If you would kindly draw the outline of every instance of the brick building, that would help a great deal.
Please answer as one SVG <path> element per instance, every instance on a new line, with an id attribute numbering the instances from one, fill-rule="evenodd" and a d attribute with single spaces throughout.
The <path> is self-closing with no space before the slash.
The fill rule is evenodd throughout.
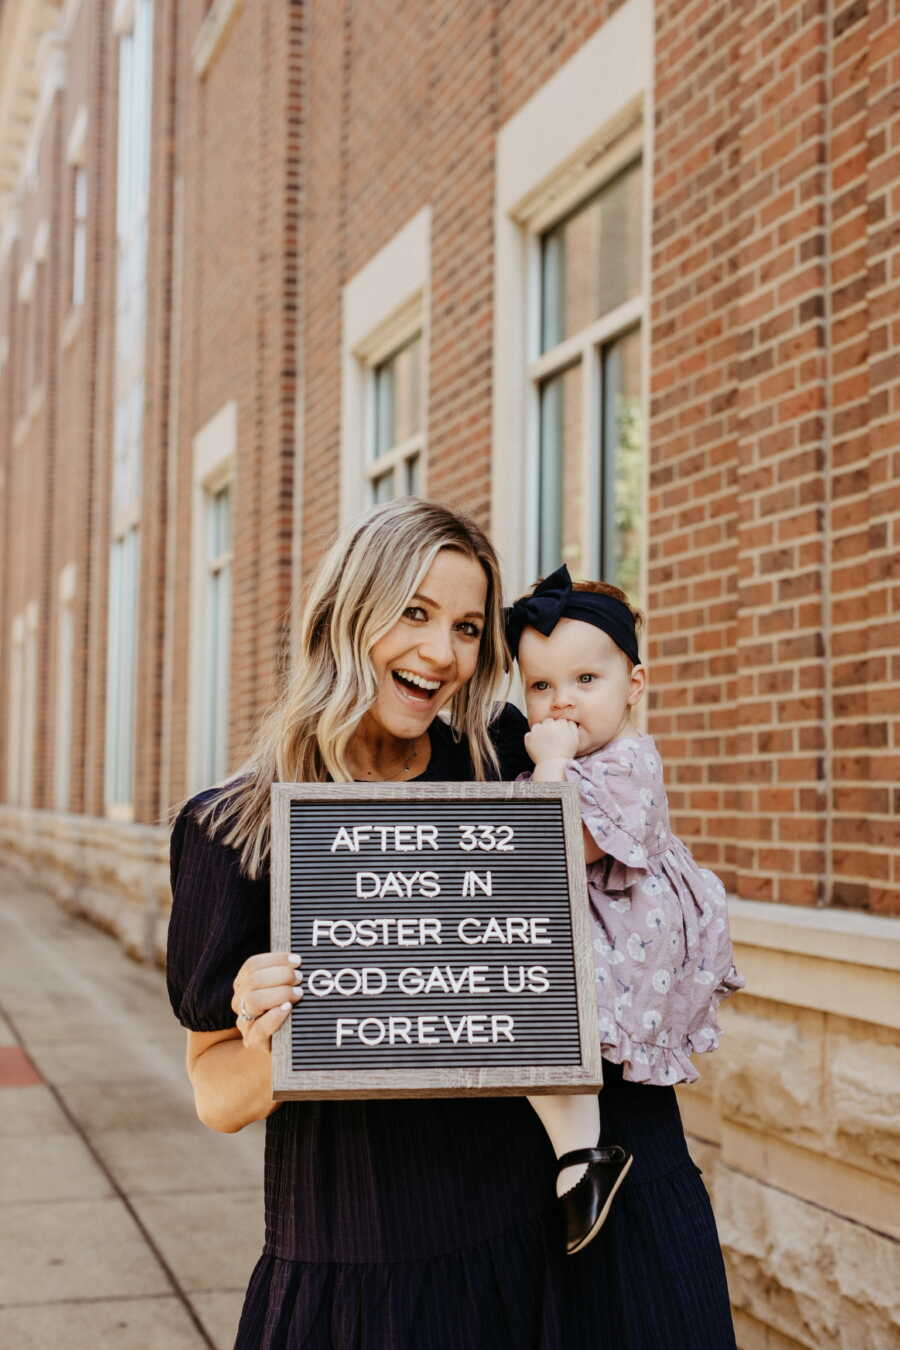
<path id="1" fill-rule="evenodd" d="M 897 1333 L 896 1270 L 900 1206 L 900 852 L 898 848 L 900 413 L 898 270 L 900 20 L 893 5 L 636 0 L 274 4 L 274 0 L 4 0 L 0 5 L 0 769 L 2 853 L 113 930 L 135 956 L 161 951 L 166 905 L 164 812 L 174 800 L 235 768 L 289 658 L 305 581 L 337 526 L 369 501 L 413 490 L 464 507 L 492 531 L 513 593 L 564 556 L 574 571 L 617 578 L 648 607 L 649 726 L 664 752 L 676 827 L 733 892 L 733 928 L 750 989 L 726 1011 L 730 1038 L 682 1103 L 715 1197 L 743 1347 L 887 1346 Z"/>

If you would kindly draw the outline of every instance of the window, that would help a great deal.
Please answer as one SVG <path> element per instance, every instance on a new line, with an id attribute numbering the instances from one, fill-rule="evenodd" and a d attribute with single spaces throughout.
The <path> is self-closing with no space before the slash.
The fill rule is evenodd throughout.
<path id="1" fill-rule="evenodd" d="M 200 757 L 202 782 L 209 784 L 225 777 L 228 766 L 228 715 L 229 693 L 232 535 L 230 485 L 205 493 L 205 550 L 206 564 L 203 651 L 203 686 L 205 694 Z"/>
<path id="2" fill-rule="evenodd" d="M 105 794 L 107 813 L 129 819 L 132 814 L 136 657 L 139 572 L 146 301 L 147 228 L 150 169 L 152 61 L 152 0 L 134 0 L 130 28 L 119 35 L 117 195 L 116 200 L 116 241 L 115 390 L 114 394 L 112 540 L 110 557 Z"/>
<path id="3" fill-rule="evenodd" d="M 72 221 L 70 273 L 70 307 L 77 308 L 83 304 L 85 295 L 86 252 L 87 248 L 87 178 L 86 169 L 81 165 L 71 166 L 71 203 Z"/>
<path id="4" fill-rule="evenodd" d="M 234 482 L 237 460 L 238 406 L 230 400 L 193 437 L 193 479 L 188 724 L 188 789 L 194 792 L 226 777 L 229 763 L 229 708 L 232 593 Z"/>
<path id="5" fill-rule="evenodd" d="M 44 347 L 46 284 L 46 261 L 40 260 L 36 262 L 34 292 L 32 310 L 32 331 L 33 347 L 31 373 L 31 388 L 40 388 L 44 378 Z"/>
<path id="6" fill-rule="evenodd" d="M 601 576 L 639 598 L 642 592 L 643 520 L 643 437 L 641 403 L 641 344 L 638 307 L 641 303 L 642 203 L 644 193 L 640 159 L 625 167 L 580 206 L 539 236 L 540 352 L 531 367 L 539 420 L 535 537 L 538 544 L 534 571 L 545 575 L 564 561 L 581 576 Z"/>
<path id="7" fill-rule="evenodd" d="M 11 805 L 22 805 L 23 751 L 23 700 L 25 685 L 25 668 L 24 614 L 15 616 L 11 626 L 7 751 L 7 799 Z"/>
<path id="8" fill-rule="evenodd" d="M 7 792 L 9 802 L 14 805 L 32 806 L 35 737 L 37 721 L 37 604 L 33 600 L 13 621 L 11 635 L 10 660 L 10 692 L 8 729 Z"/>
<path id="9" fill-rule="evenodd" d="M 110 557 L 107 671 L 105 793 L 105 801 L 110 814 L 128 817 L 133 794 L 133 756 L 137 625 L 136 619 L 139 567 L 139 531 L 136 526 L 114 540 Z"/>
<path id="10" fill-rule="evenodd" d="M 60 572 L 58 594 L 59 602 L 56 665 L 56 738 L 55 761 L 55 806 L 58 811 L 67 811 L 70 806 L 72 721 L 72 687 L 75 644 L 74 639 L 74 622 L 75 566 L 70 562 Z"/>
<path id="11" fill-rule="evenodd" d="M 420 332 L 371 369 L 371 395 L 373 402 L 369 459 L 366 467 L 370 502 L 379 502 L 405 495 L 415 495 L 419 493 L 420 459 L 423 442 L 422 401 L 422 337 Z"/>
<path id="12" fill-rule="evenodd" d="M 421 495 L 427 491 L 427 369 L 430 256 L 430 208 L 426 207 L 408 222 L 343 288 L 343 371 L 341 445 L 341 516 L 344 523 L 368 505 L 410 494 Z"/>
<path id="13" fill-rule="evenodd" d="M 18 373 L 17 409 L 20 417 L 27 413 L 31 388 L 32 374 L 33 345 L 31 316 L 32 306 L 30 299 L 20 303 L 19 310 L 20 314 L 18 350 Z"/>
<path id="14" fill-rule="evenodd" d="M 505 588 L 516 594 L 565 560 L 574 574 L 615 580 L 640 602 L 644 585 L 646 462 L 644 444 L 647 332 L 645 259 L 649 251 L 649 184 L 644 165 L 652 162 L 653 7 L 649 0 L 626 0 L 498 131 L 496 156 L 494 373 L 491 534 L 503 562 Z"/>

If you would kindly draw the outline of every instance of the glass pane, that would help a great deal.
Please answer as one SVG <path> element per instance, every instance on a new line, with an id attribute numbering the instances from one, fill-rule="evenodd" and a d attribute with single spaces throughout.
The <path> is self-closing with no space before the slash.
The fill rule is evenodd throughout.
<path id="1" fill-rule="evenodd" d="M 564 561 L 575 571 L 581 571 L 584 557 L 581 530 L 583 496 L 581 440 L 582 367 L 579 363 L 544 382 L 540 391 L 540 424 L 538 534 L 539 539 L 538 568 L 543 576 L 556 569 Z"/>
<path id="2" fill-rule="evenodd" d="M 375 419 L 374 454 L 376 458 L 390 449 L 393 444 L 394 408 L 394 390 L 393 371 L 391 363 L 375 369 Z"/>
<path id="3" fill-rule="evenodd" d="M 394 429 L 394 444 L 401 444 L 417 434 L 421 426 L 421 338 L 417 337 L 393 357 L 395 390 L 394 405 L 395 420 Z"/>
<path id="4" fill-rule="evenodd" d="M 421 334 L 417 336 L 375 369 L 375 432 L 374 455 L 378 457 L 417 434 L 421 428 L 421 365 L 422 357 Z"/>
<path id="5" fill-rule="evenodd" d="M 207 522 L 207 560 L 213 562 L 229 551 L 231 546 L 230 492 L 228 487 L 224 487 L 209 498 Z"/>
<path id="6" fill-rule="evenodd" d="M 134 528 L 113 544 L 110 555 L 107 675 L 105 798 L 107 803 L 130 803 L 132 796 L 133 746 L 135 706 L 135 687 L 139 562 L 138 529 Z"/>
<path id="7" fill-rule="evenodd" d="M 641 333 L 638 327 L 606 346 L 602 355 L 603 410 L 602 417 L 603 456 L 602 490 L 601 569 L 603 578 L 622 588 L 638 605 L 643 602 L 642 554 L 644 527 L 643 495 L 644 439 L 641 404 Z"/>
<path id="8" fill-rule="evenodd" d="M 420 489 L 419 456 L 415 455 L 407 461 L 406 468 L 406 487 L 407 495 L 414 496 L 419 495 Z"/>
<path id="9" fill-rule="evenodd" d="M 83 222 L 79 222 L 74 226 L 72 260 L 72 277 L 71 300 L 72 306 L 77 307 L 83 303 L 85 292 L 86 236 L 86 228 Z"/>
<path id="10" fill-rule="evenodd" d="M 545 351 L 641 292 L 642 214 L 642 178 L 640 161 L 636 161 L 542 238 L 541 289 L 541 351 Z"/>
<path id="11" fill-rule="evenodd" d="M 228 713 L 230 678 L 231 569 L 228 565 L 223 568 L 218 577 L 220 589 L 220 623 L 217 659 L 217 698 L 218 718 L 216 730 L 214 777 L 219 780 L 226 774 L 228 765 Z"/>
<path id="12" fill-rule="evenodd" d="M 394 476 L 393 469 L 373 480 L 372 485 L 372 490 L 373 502 L 375 504 L 391 500 L 394 494 L 393 489 L 393 482 Z"/>

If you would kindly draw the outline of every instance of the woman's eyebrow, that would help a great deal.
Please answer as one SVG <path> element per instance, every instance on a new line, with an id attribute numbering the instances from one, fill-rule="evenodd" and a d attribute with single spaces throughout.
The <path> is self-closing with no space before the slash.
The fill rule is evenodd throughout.
<path id="1" fill-rule="evenodd" d="M 440 609 L 441 607 L 437 601 L 420 592 L 416 592 L 411 599 L 415 600 L 421 600 L 435 609 Z M 460 617 L 467 618 L 473 618 L 484 619 L 484 615 L 483 611 L 473 610 L 466 613 Z"/>

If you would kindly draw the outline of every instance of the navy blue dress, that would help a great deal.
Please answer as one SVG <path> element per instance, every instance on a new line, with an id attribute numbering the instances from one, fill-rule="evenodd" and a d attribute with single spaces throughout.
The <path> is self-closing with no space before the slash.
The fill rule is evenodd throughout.
<path id="1" fill-rule="evenodd" d="M 267 1120 L 265 1171 L 266 1236 L 263 1252 L 251 1275 L 234 1350 L 684 1350 L 731 1350 L 735 1345 L 722 1257 L 706 1190 L 688 1153 L 673 1089 L 625 1084 L 616 1065 L 604 1065 L 603 1134 L 633 1151 L 634 1165 L 601 1234 L 578 1256 L 566 1257 L 555 1199 L 555 1160 L 544 1130 L 524 1097 L 302 1102 L 283 1103 Z M 167 972 L 171 1003 L 183 1026 L 203 1032 L 233 1027 L 232 980 L 246 957 L 269 948 L 268 877 L 253 882 L 240 873 L 236 852 L 204 834 L 192 816 L 192 806 L 210 798 L 207 792 L 188 802 L 175 823 L 171 844 L 172 909 Z M 432 758 L 421 779 L 465 782 L 474 776 L 467 751 L 438 720 L 431 729 Z M 505 780 L 529 766 L 521 743 L 526 724 L 517 710 L 508 706 L 492 728 Z"/>

